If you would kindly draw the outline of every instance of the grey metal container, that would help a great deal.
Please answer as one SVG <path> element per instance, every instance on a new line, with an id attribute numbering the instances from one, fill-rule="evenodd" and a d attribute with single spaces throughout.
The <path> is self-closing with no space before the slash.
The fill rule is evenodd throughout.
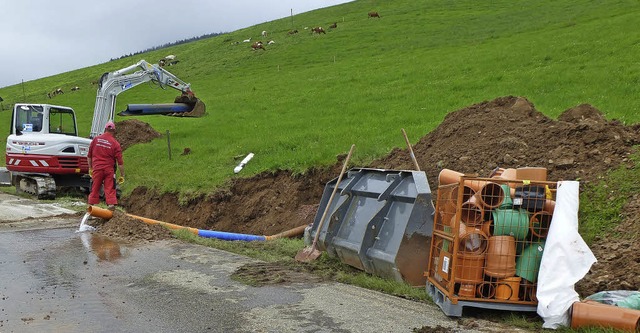
<path id="1" fill-rule="evenodd" d="M 421 171 L 391 170 L 358 168 L 349 170 L 338 186 L 339 197 L 334 198 L 319 238 L 318 247 L 347 264 L 378 276 L 403 281 L 415 286 L 425 286 L 430 244 L 432 234 L 434 209 L 431 197 L 431 193 L 425 173 Z M 337 178 L 326 185 L 311 233 L 315 233 L 331 193 L 336 185 Z"/>

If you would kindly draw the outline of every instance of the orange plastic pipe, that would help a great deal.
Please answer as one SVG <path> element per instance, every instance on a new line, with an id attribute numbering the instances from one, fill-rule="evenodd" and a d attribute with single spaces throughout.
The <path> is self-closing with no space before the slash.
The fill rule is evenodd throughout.
<path id="1" fill-rule="evenodd" d="M 572 306 L 571 328 L 592 327 L 606 327 L 631 332 L 638 332 L 640 325 L 640 310 L 629 309 L 616 306 L 603 304 L 592 301 L 587 301 L 583 302 L 575 302 Z"/>
<path id="2" fill-rule="evenodd" d="M 465 174 L 453 170 L 447 169 L 442 169 L 438 177 L 439 185 L 447 185 L 452 184 L 459 183 L 461 179 Z M 493 182 L 481 180 L 465 180 L 463 185 L 471 188 L 475 191 L 478 192 L 482 191 L 483 187 L 488 184 Z M 553 214 L 555 207 L 555 201 L 548 198 L 545 202 L 543 210 L 551 214 Z M 516 169 L 503 169 L 503 173 L 510 177 L 512 172 L 515 174 Z M 509 183 L 510 188 L 510 196 L 513 198 L 515 195 L 514 183 Z M 539 170 L 541 175 L 543 170 Z M 497 175 L 496 179 L 501 179 Z M 544 169 L 542 168 L 535 168 L 538 169 Z"/>
<path id="3" fill-rule="evenodd" d="M 502 169 L 502 168 L 497 171 L 495 175 L 494 175 L 489 178 L 493 178 L 507 180 L 513 180 L 517 179 L 517 170 L 512 168 Z"/>
<path id="4" fill-rule="evenodd" d="M 173 230 L 185 229 L 198 236 L 199 229 L 177 225 L 170 223 L 130 214 L 124 213 L 128 216 L 134 218 L 151 225 L 159 224 Z M 266 240 L 270 240 L 280 238 L 289 238 L 302 235 L 307 225 L 303 225 L 271 236 L 265 236 Z M 92 216 L 101 218 L 107 220 L 111 219 L 113 217 L 113 213 L 111 210 L 105 209 L 95 206 L 88 206 L 87 212 Z"/>
<path id="5" fill-rule="evenodd" d="M 196 235 L 198 235 L 198 229 L 195 228 L 182 226 L 166 222 L 159 221 L 143 217 L 130 214 L 126 214 L 126 215 L 152 225 L 154 224 L 158 224 L 166 227 L 173 230 L 179 230 L 184 229 Z"/>
<path id="6" fill-rule="evenodd" d="M 173 224 L 169 223 L 155 220 L 143 217 L 130 214 L 124 214 L 130 217 L 137 219 L 145 223 L 152 225 L 158 224 L 174 230 L 185 229 L 197 235 L 199 230 L 195 228 L 186 227 Z M 105 209 L 95 206 L 89 206 L 87 210 L 90 215 L 96 217 L 108 220 L 113 217 L 113 213 L 111 210 Z"/>
<path id="7" fill-rule="evenodd" d="M 481 204 L 474 200 L 475 197 L 471 197 L 473 198 L 468 201 L 463 203 L 460 208 L 461 212 L 460 218 L 462 222 L 463 222 L 469 226 L 476 226 L 481 224 L 483 220 L 484 214 L 484 209 Z M 451 225 L 454 225 L 453 222 L 452 220 Z"/>
<path id="8" fill-rule="evenodd" d="M 439 185 L 447 185 L 452 184 L 459 183 L 462 178 L 465 174 L 453 170 L 447 169 L 442 169 L 438 177 Z M 483 186 L 487 184 L 489 181 L 471 180 L 465 180 L 463 185 L 471 188 L 477 192 L 481 190 Z"/>
<path id="9" fill-rule="evenodd" d="M 547 181 L 547 174 L 548 170 L 543 167 L 522 167 L 516 169 L 516 179 L 524 180 L 539 181 Z"/>
<path id="10" fill-rule="evenodd" d="M 289 238 L 301 235 L 303 234 L 305 229 L 308 225 L 306 224 L 295 228 L 270 236 L 266 236 L 266 240 L 271 240 L 281 238 Z"/>
<path id="11" fill-rule="evenodd" d="M 105 209 L 95 206 L 89 206 L 87 210 L 87 211 L 91 216 L 98 217 L 103 219 L 108 220 L 112 218 L 113 213 L 111 210 Z"/>
<path id="12" fill-rule="evenodd" d="M 493 174 L 490 175 L 489 178 L 493 178 L 507 180 L 518 180 L 541 181 L 547 181 L 547 174 L 548 170 L 543 167 L 521 167 L 516 169 L 512 168 L 505 169 L 501 168 L 496 169 Z"/>

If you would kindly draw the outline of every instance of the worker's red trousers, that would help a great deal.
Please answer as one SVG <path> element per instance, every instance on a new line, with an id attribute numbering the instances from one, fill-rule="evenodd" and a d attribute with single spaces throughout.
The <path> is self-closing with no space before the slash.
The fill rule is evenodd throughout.
<path id="1" fill-rule="evenodd" d="M 91 205 L 100 204 L 100 187 L 104 184 L 104 193 L 107 206 L 108 205 L 116 205 L 117 201 L 116 192 L 114 184 L 114 169 L 103 169 L 99 170 L 93 170 L 92 182 L 92 186 L 90 194 L 88 198 L 88 204 Z"/>

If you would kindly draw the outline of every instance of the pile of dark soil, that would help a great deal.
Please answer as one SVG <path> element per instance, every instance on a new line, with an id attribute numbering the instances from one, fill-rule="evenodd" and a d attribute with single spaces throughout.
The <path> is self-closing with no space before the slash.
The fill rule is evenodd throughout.
<path id="1" fill-rule="evenodd" d="M 436 190 L 438 173 L 444 168 L 487 177 L 494 168 L 546 167 L 549 181 L 568 180 L 579 180 L 582 185 L 598 181 L 611 169 L 622 165 L 633 166 L 629 156 L 640 141 L 639 125 L 627 126 L 617 121 L 608 121 L 599 110 L 589 105 L 580 105 L 567 110 L 556 121 L 537 111 L 526 98 L 509 96 L 480 103 L 448 114 L 440 125 L 421 139 L 413 148 L 420 167 L 427 175 L 432 191 Z M 127 211 L 133 214 L 195 228 L 265 235 L 275 234 L 313 221 L 325 184 L 338 176 L 344 156 L 340 156 L 333 167 L 312 169 L 303 175 L 294 175 L 286 170 L 267 172 L 248 179 L 236 179 L 226 188 L 214 194 L 201 196 L 181 205 L 175 192 L 159 194 L 145 187 L 137 187 L 124 202 Z M 628 244 L 616 240 L 600 239 L 592 247 L 599 261 L 590 274 L 577 288 L 587 294 L 598 289 L 640 289 L 640 282 L 636 248 L 630 240 Z M 396 148 L 386 156 L 363 167 L 391 169 L 414 169 L 407 148 Z M 640 205 L 635 198 L 626 208 L 625 229 L 640 213 Z M 131 123 L 130 129 L 120 124 L 118 132 L 136 131 L 136 135 L 129 137 L 121 136 L 125 146 L 137 143 L 124 138 L 140 139 L 138 123 Z M 633 270 L 628 276 L 615 273 L 615 268 Z"/>
<path id="2" fill-rule="evenodd" d="M 591 248 L 598 260 L 592 267 L 587 276 L 576 284 L 576 290 L 580 295 L 587 296 L 599 291 L 614 290 L 640 290 L 640 247 L 637 242 L 640 234 L 640 226 L 637 222 L 640 218 L 640 194 L 635 194 L 629 201 L 623 209 L 623 221 L 616 228 L 614 233 L 615 237 L 605 237 L 596 239 Z"/>
<path id="3" fill-rule="evenodd" d="M 437 186 L 437 177 L 442 167 L 465 173 L 486 176 L 496 167 L 512 168 L 525 167 L 547 167 L 550 181 L 566 180 L 578 180 L 583 184 L 596 181 L 603 176 L 608 169 L 630 162 L 628 156 L 634 149 L 634 145 L 640 142 L 639 126 L 627 127 L 617 121 L 606 121 L 600 111 L 588 105 L 582 105 L 567 110 L 555 121 L 538 112 L 528 100 L 520 97 L 505 97 L 474 105 L 447 115 L 439 126 L 420 140 L 413 148 L 419 164 L 426 171 L 432 189 Z M 372 166 L 395 169 L 412 169 L 412 163 L 405 149 L 398 148 L 382 159 L 373 163 Z"/>
<path id="4" fill-rule="evenodd" d="M 163 136 L 156 131 L 148 124 L 138 120 L 134 119 L 132 120 L 127 120 L 116 123 L 116 138 L 121 145 L 123 151 L 135 144 L 150 142 L 154 139 Z"/>
<path id="5" fill-rule="evenodd" d="M 125 241 L 126 242 L 152 241 L 175 238 L 169 229 L 157 224 L 154 225 L 145 223 L 138 219 L 133 218 L 118 210 L 116 210 L 110 220 L 103 220 L 92 226 L 96 227 L 96 233 L 107 237 Z"/>
<path id="6" fill-rule="evenodd" d="M 289 264 L 269 263 L 258 262 L 244 265 L 234 272 L 232 276 L 233 278 L 254 286 L 260 286 L 278 284 L 286 284 L 303 282 L 307 283 L 322 282 L 323 278 L 317 275 L 308 274 L 308 271 L 299 266 L 293 266 Z"/>

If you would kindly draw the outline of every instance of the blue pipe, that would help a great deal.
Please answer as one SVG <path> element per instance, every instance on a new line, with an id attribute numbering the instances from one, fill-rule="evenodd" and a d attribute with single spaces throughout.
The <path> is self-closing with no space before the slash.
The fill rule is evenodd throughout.
<path id="1" fill-rule="evenodd" d="M 131 115 L 150 115 L 157 114 L 180 113 L 192 111 L 193 107 L 183 103 L 168 103 L 166 104 L 131 104 L 127 105 L 127 109 L 118 114 L 122 116 Z"/>
<path id="2" fill-rule="evenodd" d="M 202 230 L 198 229 L 198 236 L 202 237 L 211 238 L 215 238 L 225 240 L 232 240 L 253 241 L 266 241 L 266 236 L 235 233 L 209 230 Z"/>
<path id="3" fill-rule="evenodd" d="M 170 223 L 130 214 L 125 214 L 128 216 L 139 220 L 145 223 L 153 225 L 161 225 L 172 230 L 187 230 L 193 234 L 202 237 L 211 238 L 215 238 L 223 240 L 240 241 L 263 241 L 286 237 L 291 237 L 296 236 L 304 232 L 305 225 L 270 236 L 242 234 L 238 233 L 216 231 L 210 230 L 203 230 L 190 227 L 186 227 Z M 89 206 L 88 210 L 88 214 L 92 216 L 102 218 L 107 220 L 111 219 L 113 215 L 112 211 L 95 206 Z"/>

